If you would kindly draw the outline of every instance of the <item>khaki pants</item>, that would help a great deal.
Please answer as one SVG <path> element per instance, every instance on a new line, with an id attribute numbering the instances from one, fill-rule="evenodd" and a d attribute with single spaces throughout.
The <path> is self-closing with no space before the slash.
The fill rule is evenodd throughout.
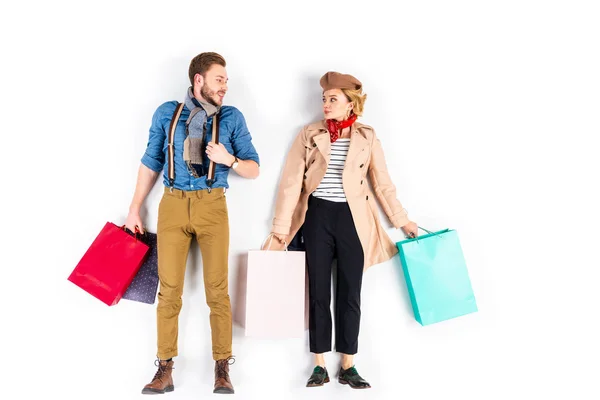
<path id="1" fill-rule="evenodd" d="M 158 347 L 157 358 L 167 359 L 178 355 L 178 318 L 182 305 L 182 296 L 187 258 L 193 236 L 197 240 L 202 254 L 206 301 L 210 309 L 210 321 L 212 336 L 212 350 L 214 360 L 224 359 L 231 356 L 232 336 L 232 321 L 230 299 L 228 292 L 228 272 L 229 226 L 226 200 L 223 187 L 214 189 L 209 194 L 207 190 L 185 191 L 166 188 L 160 203 L 158 219 L 158 271 L 160 283 L 157 311 L 157 343 Z"/>

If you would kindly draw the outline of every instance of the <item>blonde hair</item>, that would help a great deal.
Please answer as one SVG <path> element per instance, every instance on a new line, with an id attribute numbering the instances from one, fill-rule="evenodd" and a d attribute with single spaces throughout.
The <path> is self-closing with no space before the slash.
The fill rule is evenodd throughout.
<path id="1" fill-rule="evenodd" d="M 367 95 L 365 92 L 363 95 L 362 88 L 357 90 L 347 89 L 342 89 L 342 91 L 347 98 L 349 102 L 353 103 L 353 112 L 358 116 L 362 116 L 364 109 L 364 105 L 366 101 Z"/>

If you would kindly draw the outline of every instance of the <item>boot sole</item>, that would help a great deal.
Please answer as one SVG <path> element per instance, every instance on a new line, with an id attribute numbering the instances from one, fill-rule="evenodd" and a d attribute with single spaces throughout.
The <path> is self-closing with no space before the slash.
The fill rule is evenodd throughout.
<path id="1" fill-rule="evenodd" d="M 229 388 L 221 387 L 222 388 L 217 388 L 213 390 L 213 393 L 218 394 L 234 394 L 234 390 Z"/>
<path id="2" fill-rule="evenodd" d="M 324 382 L 320 384 L 316 384 L 314 383 L 310 384 L 310 383 L 305 386 L 308 387 L 320 387 L 324 385 L 325 383 L 329 383 L 330 381 L 329 377 L 325 378 Z"/>
<path id="3" fill-rule="evenodd" d="M 168 392 L 173 392 L 174 390 L 174 386 L 167 386 L 164 390 L 149 388 L 145 388 L 142 390 L 142 394 L 147 394 L 151 395 L 158 394 L 164 394 Z"/>
<path id="4" fill-rule="evenodd" d="M 368 389 L 372 387 L 370 386 L 359 387 L 357 386 L 352 386 L 348 381 L 341 379 L 338 380 L 339 383 L 344 385 L 348 385 L 353 389 Z"/>

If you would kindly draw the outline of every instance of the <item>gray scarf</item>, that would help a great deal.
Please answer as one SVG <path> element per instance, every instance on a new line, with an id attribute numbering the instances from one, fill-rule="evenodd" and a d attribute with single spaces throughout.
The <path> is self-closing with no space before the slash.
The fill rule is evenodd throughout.
<path id="1" fill-rule="evenodd" d="M 197 100 L 193 95 L 191 86 L 186 93 L 185 106 L 190 110 L 190 114 L 186 122 L 186 137 L 184 144 L 183 158 L 187 165 L 189 172 L 196 178 L 206 175 L 204 164 L 204 142 L 206 138 L 206 127 L 207 119 L 218 113 L 219 108 L 207 102 Z"/>

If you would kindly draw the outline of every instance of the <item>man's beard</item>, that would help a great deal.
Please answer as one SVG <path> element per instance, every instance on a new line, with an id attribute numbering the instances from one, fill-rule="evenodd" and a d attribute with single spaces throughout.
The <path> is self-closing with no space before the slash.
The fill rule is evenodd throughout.
<path id="1" fill-rule="evenodd" d="M 220 104 L 216 102 L 213 98 L 216 94 L 216 92 L 210 90 L 206 84 L 204 84 L 201 89 L 201 96 L 209 103 L 215 106 L 216 107 L 220 107 Z"/>

